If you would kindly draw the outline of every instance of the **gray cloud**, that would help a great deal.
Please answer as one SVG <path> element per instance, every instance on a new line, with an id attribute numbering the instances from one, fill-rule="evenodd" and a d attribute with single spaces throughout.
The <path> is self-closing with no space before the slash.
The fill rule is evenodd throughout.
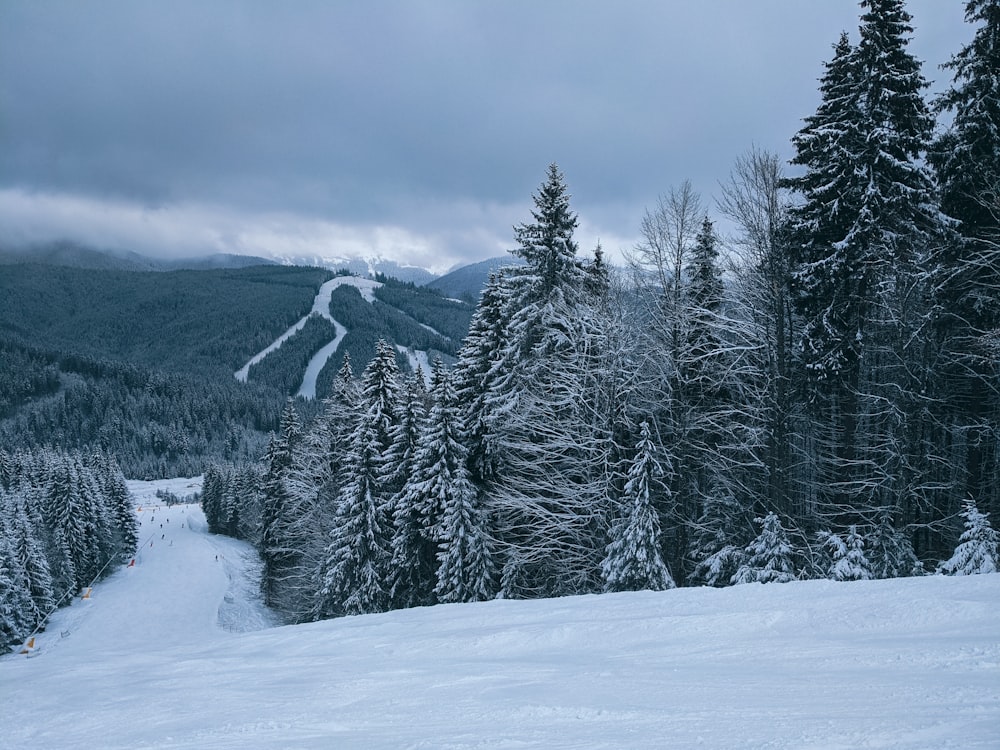
<path id="1" fill-rule="evenodd" d="M 485 257 L 510 244 L 511 225 L 525 219 L 530 197 L 551 160 L 563 167 L 589 240 L 629 244 L 645 207 L 685 177 L 709 195 L 737 156 L 753 144 L 788 155 L 788 140 L 817 103 L 816 80 L 841 29 L 856 30 L 859 10 L 854 2 L 783 0 L 684 2 L 407 2 L 339 3 L 66 1 L 5 0 L 0 9 L 0 238 L 78 235 L 160 252 L 247 251 L 247 236 L 283 245 L 277 233 L 259 231 L 264 224 L 283 227 L 285 245 L 322 240 L 367 247 L 393 259 Z M 917 32 L 911 48 L 926 61 L 925 76 L 947 81 L 936 67 L 972 35 L 962 22 L 961 3 L 910 2 Z M 157 238 L 147 237 L 134 216 L 156 216 Z"/>

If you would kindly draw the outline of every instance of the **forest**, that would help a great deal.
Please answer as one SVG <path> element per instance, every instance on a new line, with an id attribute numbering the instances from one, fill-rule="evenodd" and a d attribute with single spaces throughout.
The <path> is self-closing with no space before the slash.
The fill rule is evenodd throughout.
<path id="1" fill-rule="evenodd" d="M 439 603 L 823 578 L 841 580 L 997 572 L 998 536 L 991 523 L 1000 511 L 1000 24 L 997 0 L 968 0 L 966 15 L 975 35 L 950 61 L 951 86 L 929 101 L 919 63 L 907 49 L 912 29 L 902 0 L 864 0 L 857 39 L 841 35 L 820 79 L 818 108 L 792 137 L 795 156 L 787 169 L 776 155 L 754 147 L 738 160 L 713 207 L 686 182 L 670 188 L 646 211 L 625 267 L 611 267 L 599 246 L 581 255 L 566 179 L 553 163 L 533 198 L 531 215 L 514 229 L 514 264 L 491 275 L 462 340 L 407 301 L 407 289 L 385 289 L 374 306 L 346 285 L 333 296 L 331 314 L 350 327 L 374 332 L 389 308 L 407 312 L 391 325 L 410 325 L 456 362 L 435 364 L 429 383 L 402 368 L 387 334 L 362 355 L 341 357 L 324 373 L 326 398 L 303 414 L 290 399 L 274 422 L 254 417 L 253 427 L 274 430 L 260 461 L 225 456 L 206 469 L 201 500 L 211 531 L 250 540 L 262 555 L 264 601 L 295 622 Z M 20 342 L 17 352 L 33 374 L 9 387 L 9 400 L 50 393 L 66 368 Z M 168 412 L 177 430 L 149 438 L 168 447 L 202 423 L 192 409 L 190 423 Z M 715 228 L 721 218 L 737 229 L 725 242 Z M 155 380 L 145 390 L 169 394 L 171 380 Z M 240 454 L 241 434 L 231 431 L 226 449 Z"/>
<path id="2" fill-rule="evenodd" d="M 75 454 L 48 451 L 8 453 L 0 451 L 0 648 L 21 643 L 38 629 L 43 629 L 49 616 L 57 607 L 71 604 L 73 596 L 116 570 L 119 564 L 127 563 L 137 550 L 139 525 L 125 478 L 116 462 L 105 453 Z"/>
<path id="3" fill-rule="evenodd" d="M 768 152 L 753 148 L 736 163 L 715 209 L 739 229 L 737 241 L 723 248 L 704 200 L 686 183 L 673 187 L 646 213 L 627 269 L 611 269 L 598 246 L 589 260 L 579 257 L 567 184 L 554 163 L 535 196 L 531 219 L 515 228 L 515 256 L 524 262 L 491 276 L 451 370 L 436 364 L 430 389 L 399 372 L 391 346 L 381 341 L 358 382 L 345 362 L 318 417 L 303 425 L 290 403 L 261 466 L 210 468 L 202 500 L 212 530 L 249 539 L 261 550 L 266 601 L 298 621 L 444 602 L 821 578 L 844 580 L 997 570 L 997 534 L 988 521 L 1000 511 L 1000 235 L 1000 8 L 996 2 L 969 0 L 966 19 L 976 25 L 974 40 L 951 60 L 952 86 L 929 103 L 918 61 L 907 51 L 910 18 L 899 0 L 863 1 L 858 41 L 841 36 L 820 82 L 820 104 L 793 139 L 792 171 Z M 951 118 L 937 131 L 936 113 Z"/>

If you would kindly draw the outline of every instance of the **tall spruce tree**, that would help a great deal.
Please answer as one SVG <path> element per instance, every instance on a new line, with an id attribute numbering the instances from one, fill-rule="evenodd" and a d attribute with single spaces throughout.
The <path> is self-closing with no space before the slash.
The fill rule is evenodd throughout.
<path id="1" fill-rule="evenodd" d="M 795 245 L 793 275 L 804 326 L 801 349 L 815 407 L 816 481 L 813 485 L 820 515 L 841 528 L 860 522 L 873 523 L 875 514 L 895 507 L 906 522 L 918 511 L 927 483 L 917 470 L 926 404 L 920 399 L 928 378 L 918 332 L 924 318 L 921 265 L 946 223 L 934 203 L 934 185 L 921 160 L 931 138 L 933 121 L 921 94 L 926 85 L 918 63 L 906 49 L 911 26 L 901 0 L 865 0 L 857 49 L 843 35 L 821 82 L 822 104 L 793 141 L 797 152 L 794 162 L 804 166 L 807 172 L 790 183 L 804 199 L 791 213 L 791 236 Z"/>
<path id="2" fill-rule="evenodd" d="M 630 467 L 621 502 L 620 516 L 613 524 L 602 567 L 602 574 L 607 591 L 660 590 L 673 588 L 675 583 L 661 555 L 660 525 L 657 512 L 652 502 L 650 490 L 652 484 L 660 481 L 665 471 L 657 460 L 648 421 L 644 421 L 640 427 L 640 434 L 635 457 Z"/>
<path id="3" fill-rule="evenodd" d="M 384 611 L 390 607 L 391 568 L 393 528 L 392 495 L 386 488 L 387 461 L 393 442 L 393 435 L 399 423 L 399 372 L 394 350 L 386 341 L 378 340 L 376 353 L 362 375 L 359 416 L 344 467 L 346 479 L 337 500 L 337 509 L 328 545 L 317 573 L 319 588 L 314 607 L 314 616 L 323 617 Z"/>
<path id="4" fill-rule="evenodd" d="M 947 418 L 951 424 L 951 443 L 956 447 L 949 463 L 962 467 L 955 478 L 959 496 L 973 499 L 979 507 L 995 515 L 1000 512 L 1000 452 L 998 430 L 1000 423 L 1000 260 L 1000 75 L 1000 3 L 996 0 L 969 0 L 965 7 L 966 21 L 977 25 L 972 41 L 943 66 L 955 72 L 952 86 L 935 101 L 939 111 L 950 110 L 954 116 L 950 127 L 937 141 L 928 156 L 938 175 L 943 211 L 958 221 L 958 237 L 942 245 L 931 264 L 936 317 L 944 344 L 938 374 L 936 394 L 947 404 Z"/>
<path id="5" fill-rule="evenodd" d="M 264 460 L 265 466 L 262 493 L 261 540 L 260 548 L 263 565 L 261 585 L 265 603 L 281 610 L 284 606 L 280 599 L 282 579 L 294 563 L 296 550 L 282 534 L 283 521 L 289 501 L 289 495 L 285 480 L 293 461 L 293 451 L 301 436 L 301 431 L 298 414 L 289 400 L 282 414 L 278 435 L 272 436 Z M 220 508 L 220 528 L 225 530 L 229 518 L 228 507 Z"/>

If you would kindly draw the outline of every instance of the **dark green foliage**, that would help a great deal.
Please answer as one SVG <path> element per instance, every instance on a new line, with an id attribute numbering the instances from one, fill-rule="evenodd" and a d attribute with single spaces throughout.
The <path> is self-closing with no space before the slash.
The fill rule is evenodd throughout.
<path id="1" fill-rule="evenodd" d="M 40 451 L 31 453 L 22 451 L 15 454 L 0 454 L 0 462 L 7 468 L 0 489 L 0 648 L 19 642 L 44 623 L 57 606 L 66 604 L 72 595 L 112 572 L 135 552 L 137 523 L 132 503 L 117 463 L 103 453 L 86 456 Z"/>
<path id="2" fill-rule="evenodd" d="M 56 445 L 69 449 L 97 447 L 115 456 L 128 476 L 153 477 L 199 474 L 209 458 L 232 461 L 256 460 L 263 451 L 266 432 L 277 428 L 281 402 L 278 393 L 256 384 L 239 384 L 228 371 L 209 379 L 185 374 L 168 374 L 125 363 L 44 352 L 7 341 L 7 351 L 24 352 L 24 357 L 46 362 L 59 373 L 61 388 L 58 392 L 24 403 L 8 418 L 0 421 L 0 447 L 10 450 Z"/>
<path id="3" fill-rule="evenodd" d="M 325 318 L 318 315 L 310 315 L 303 328 L 284 341 L 280 347 L 270 353 L 261 361 L 250 367 L 248 375 L 248 381 L 259 383 L 273 389 L 286 396 L 294 396 L 301 386 L 304 372 L 311 358 L 325 345 L 336 337 L 336 328 Z"/>
<path id="4" fill-rule="evenodd" d="M 159 369 L 203 373 L 233 372 L 309 311 L 317 289 L 331 274 L 320 269 L 268 266 L 233 270 L 148 273 L 91 270 L 24 264 L 5 266 L 0 278 L 0 333 L 50 349 L 101 359 L 122 360 Z"/>
<path id="5" fill-rule="evenodd" d="M 0 406 L 0 419 L 9 414 L 18 406 L 29 399 L 53 393 L 59 388 L 59 369 L 52 361 L 24 347 L 0 338 Z"/>
<path id="6" fill-rule="evenodd" d="M 376 299 L 375 304 L 365 301 L 356 287 L 346 284 L 335 289 L 331 297 L 330 314 L 350 331 L 338 351 L 338 355 L 349 353 L 353 362 L 369 362 L 374 354 L 374 342 L 381 337 L 392 342 L 405 342 L 413 349 L 428 351 L 439 351 L 449 355 L 454 355 L 460 342 L 450 340 L 425 329 L 417 321 L 387 304 Z"/>
<path id="7" fill-rule="evenodd" d="M 440 292 L 424 287 L 418 287 L 411 283 L 404 283 L 382 276 L 377 276 L 383 285 L 375 289 L 374 294 L 376 299 L 402 312 L 419 323 L 428 326 L 449 339 L 455 345 L 461 342 L 468 331 L 474 305 L 445 298 Z"/>

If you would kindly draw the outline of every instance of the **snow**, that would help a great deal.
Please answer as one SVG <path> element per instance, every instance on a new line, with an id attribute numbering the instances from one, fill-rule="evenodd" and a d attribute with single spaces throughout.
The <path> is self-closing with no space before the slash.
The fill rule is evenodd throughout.
<path id="1" fill-rule="evenodd" d="M 337 321 L 333 321 L 336 332 L 335 338 L 321 348 L 310 360 L 305 370 L 302 383 L 296 395 L 307 399 L 315 399 L 317 379 L 330 357 L 334 355 L 347 333 L 347 329 Z"/>
<path id="2" fill-rule="evenodd" d="M 133 567 L 122 567 L 87 599 L 59 612 L 37 642 L 37 659 L 11 654 L 0 659 L 1 749 L 146 748 L 689 748 L 996 748 L 1000 729 L 1000 574 L 849 582 L 815 581 L 573 597 L 535 601 L 499 601 L 422 608 L 280 628 L 255 597 L 254 556 L 244 543 L 208 534 L 197 506 L 154 507 L 156 483 L 131 483 L 140 503 L 144 544 Z M 176 480 L 167 488 L 181 496 L 198 487 L 196 480 Z"/>

